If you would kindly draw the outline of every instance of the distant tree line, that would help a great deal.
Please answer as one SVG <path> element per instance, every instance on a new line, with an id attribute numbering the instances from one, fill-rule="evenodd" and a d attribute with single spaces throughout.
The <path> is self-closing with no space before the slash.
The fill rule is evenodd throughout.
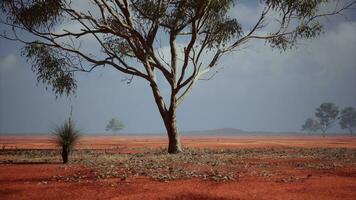
<path id="1" fill-rule="evenodd" d="M 341 130 L 342 129 L 348 129 L 352 136 L 356 128 L 356 112 L 355 108 L 351 107 L 346 107 L 340 110 L 338 106 L 333 103 L 327 102 L 322 104 L 315 110 L 315 118 L 307 118 L 305 122 L 302 126 L 302 131 L 315 132 L 319 130 L 321 131 L 324 138 L 327 130 L 335 124 L 338 119 Z"/>

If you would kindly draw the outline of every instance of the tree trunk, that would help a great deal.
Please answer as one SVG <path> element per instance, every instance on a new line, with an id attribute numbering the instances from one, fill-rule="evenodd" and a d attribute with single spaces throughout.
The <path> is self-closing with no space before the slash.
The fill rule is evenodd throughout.
<path id="1" fill-rule="evenodd" d="M 168 153 L 173 154 L 179 153 L 183 152 L 181 145 L 180 136 L 178 129 L 177 130 L 175 111 L 173 112 L 168 112 L 166 116 L 164 121 L 167 132 L 168 137 L 169 141 L 168 148 Z"/>
<path id="2" fill-rule="evenodd" d="M 325 128 L 321 128 L 322 133 L 322 137 L 325 137 L 325 134 L 327 129 Z"/>
<path id="3" fill-rule="evenodd" d="M 63 145 L 62 148 L 62 156 L 63 164 L 67 164 L 68 162 L 69 149 L 68 145 Z"/>
<path id="4" fill-rule="evenodd" d="M 168 153 L 169 153 L 173 154 L 182 152 L 182 149 L 180 139 L 180 135 L 177 128 L 176 119 L 176 113 L 177 105 L 176 96 L 175 98 L 176 93 L 172 92 L 171 97 L 171 103 L 169 109 L 167 109 L 164 102 L 157 85 L 154 81 L 151 81 L 151 86 L 154 97 L 156 104 L 157 105 L 165 126 L 167 133 L 169 141 L 168 148 Z"/>

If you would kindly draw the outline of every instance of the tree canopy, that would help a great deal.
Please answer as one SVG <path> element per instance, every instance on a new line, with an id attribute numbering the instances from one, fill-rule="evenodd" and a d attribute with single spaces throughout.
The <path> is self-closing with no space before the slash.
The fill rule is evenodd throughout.
<path id="1" fill-rule="evenodd" d="M 302 126 L 302 131 L 307 131 L 314 132 L 320 129 L 320 123 L 316 120 L 312 118 L 307 118 L 307 119 L 303 125 Z"/>
<path id="2" fill-rule="evenodd" d="M 106 131 L 111 131 L 116 132 L 120 130 L 124 129 L 124 127 L 125 127 L 123 122 L 116 118 L 112 118 L 109 122 L 106 127 Z"/>
<path id="3" fill-rule="evenodd" d="M 330 128 L 337 119 L 339 112 L 338 105 L 337 107 L 334 103 L 328 102 L 326 103 L 322 103 L 319 108 L 316 109 L 316 111 L 315 115 L 318 119 L 320 124 L 320 128 L 324 134 L 329 128 Z"/>
<path id="4" fill-rule="evenodd" d="M 349 129 L 351 136 L 356 128 L 356 110 L 352 107 L 347 107 L 343 109 L 342 109 L 340 113 L 339 122 L 341 128 L 344 129 Z"/>
<path id="5" fill-rule="evenodd" d="M 152 81 L 155 69 L 160 71 L 170 83 L 175 83 L 175 90 L 185 93 L 201 75 L 208 73 L 217 63 L 220 57 L 252 39 L 264 39 L 274 48 L 285 50 L 294 46 L 299 39 L 314 38 L 322 32 L 323 27 L 319 20 L 320 17 L 338 14 L 354 5 L 354 1 L 343 4 L 337 3 L 331 12 L 320 12 L 320 6 L 335 1 L 329 0 L 292 1 L 288 0 L 270 0 L 260 1 L 264 6 L 256 23 L 249 31 L 245 31 L 239 21 L 229 16 L 228 12 L 234 4 L 234 0 L 197 0 L 193 1 L 179 0 L 170 1 L 164 0 L 93 0 L 89 11 L 74 7 L 72 1 L 68 0 L 1 0 L 0 5 L 6 17 L 0 23 L 13 27 L 13 33 L 1 35 L 8 39 L 20 41 L 26 44 L 22 54 L 32 61 L 33 69 L 39 81 L 52 86 L 54 92 L 59 95 L 73 93 L 76 88 L 76 81 L 74 77 L 74 72 L 79 71 L 88 72 L 99 66 L 109 65 L 128 75 L 137 76 Z M 88 37 L 96 40 L 102 51 L 100 56 L 93 56 L 81 49 L 78 39 Z M 157 50 L 162 46 L 158 45 L 161 36 L 167 36 L 171 54 L 171 63 L 166 63 Z M 177 64 L 177 37 L 182 37 L 186 44 L 183 49 L 184 54 L 180 68 Z M 272 19 L 278 23 L 278 28 L 263 34 L 257 31 L 264 29 Z M 36 39 L 32 41 L 26 41 L 22 38 L 18 37 L 22 31 L 29 31 Z M 211 51 L 211 60 L 205 63 L 200 60 L 204 51 Z M 78 32 L 67 28 L 68 21 L 81 27 Z M 143 71 L 147 67 L 151 68 L 153 72 Z M 188 77 L 187 68 L 192 68 Z M 59 25 L 64 27 L 58 30 Z"/>

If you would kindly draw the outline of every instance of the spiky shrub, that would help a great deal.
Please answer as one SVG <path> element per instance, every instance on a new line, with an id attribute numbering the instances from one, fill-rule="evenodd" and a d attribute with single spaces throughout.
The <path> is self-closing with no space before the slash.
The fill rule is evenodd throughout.
<path id="1" fill-rule="evenodd" d="M 68 163 L 69 154 L 70 154 L 80 137 L 80 130 L 75 128 L 75 123 L 70 119 L 68 119 L 62 124 L 56 127 L 54 131 L 55 138 L 55 142 L 56 142 L 58 146 L 62 147 L 62 159 L 64 164 Z"/>

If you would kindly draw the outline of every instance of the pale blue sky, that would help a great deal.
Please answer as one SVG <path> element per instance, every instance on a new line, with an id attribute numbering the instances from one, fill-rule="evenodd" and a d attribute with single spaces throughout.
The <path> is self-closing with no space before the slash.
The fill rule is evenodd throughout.
<path id="1" fill-rule="evenodd" d="M 348 21 L 341 17 L 327 21 L 325 34 L 312 41 L 301 41 L 298 48 L 281 54 L 278 50 L 272 50 L 262 42 L 251 42 L 245 49 L 226 56 L 221 60 L 218 67 L 223 68 L 212 80 L 199 82 L 191 94 L 182 104 L 178 111 L 178 123 L 180 130 L 201 130 L 228 127 L 247 130 L 276 131 L 299 131 L 301 126 L 307 117 L 313 117 L 315 108 L 323 102 L 335 102 L 339 107 L 352 106 L 356 107 L 356 24 L 355 17 L 351 15 Z M 0 133 L 25 133 L 48 132 L 58 123 L 62 121 L 68 116 L 71 104 L 74 109 L 74 117 L 79 127 L 90 133 L 105 132 L 105 127 L 111 117 L 118 117 L 125 123 L 126 129 L 122 132 L 164 132 L 164 127 L 150 90 L 148 83 L 137 78 L 129 85 L 121 81 L 124 76 L 117 71 L 109 68 L 102 68 L 90 74 L 77 74 L 78 87 L 76 96 L 69 98 L 64 97 L 56 99 L 54 94 L 43 85 L 37 84 L 35 74 L 31 71 L 30 66 L 20 54 L 22 45 L 0 38 Z M 243 0 L 232 9 L 232 15 L 240 17 L 242 23 L 249 26 L 259 8 L 253 4 L 245 4 Z M 339 131 L 337 123 L 332 131 Z"/>

